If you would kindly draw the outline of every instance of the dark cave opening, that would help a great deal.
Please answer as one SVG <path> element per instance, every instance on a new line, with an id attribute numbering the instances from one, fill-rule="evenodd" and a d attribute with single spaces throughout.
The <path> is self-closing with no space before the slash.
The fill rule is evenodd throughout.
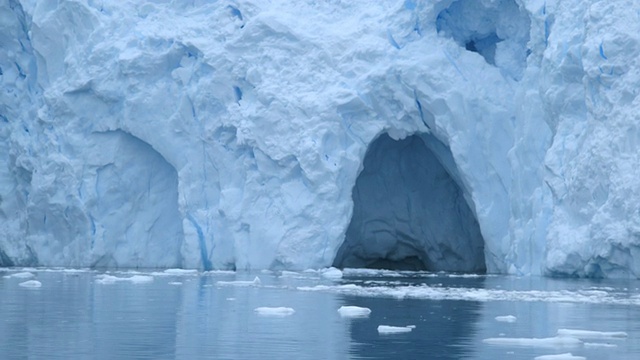
<path id="1" fill-rule="evenodd" d="M 356 181 L 352 195 L 354 206 L 352 218 L 343 243 L 335 257 L 333 265 L 340 268 L 373 268 L 377 269 L 442 271 L 486 273 L 484 254 L 484 242 L 475 215 L 465 199 L 464 190 L 440 160 L 446 157 L 452 158 L 450 150 L 430 134 L 417 134 L 397 141 L 383 134 L 370 144 L 365 156 L 363 169 Z"/>

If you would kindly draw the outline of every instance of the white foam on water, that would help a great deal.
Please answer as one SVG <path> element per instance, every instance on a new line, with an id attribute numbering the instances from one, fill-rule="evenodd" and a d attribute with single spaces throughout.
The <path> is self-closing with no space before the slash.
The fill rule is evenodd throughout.
<path id="1" fill-rule="evenodd" d="M 175 282 L 171 282 L 167 283 L 170 285 L 174 285 L 178 286 L 184 284 L 181 282 L 173 281 Z"/>

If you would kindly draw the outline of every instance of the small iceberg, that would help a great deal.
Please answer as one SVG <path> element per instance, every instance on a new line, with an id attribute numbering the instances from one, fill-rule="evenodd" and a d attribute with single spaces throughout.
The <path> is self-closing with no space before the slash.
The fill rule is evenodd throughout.
<path id="1" fill-rule="evenodd" d="M 336 268 L 332 267 L 329 268 L 325 269 L 324 269 L 320 271 L 321 276 L 326 278 L 329 279 L 342 279 L 343 275 L 342 271 Z"/>
<path id="2" fill-rule="evenodd" d="M 338 313 L 339 313 L 341 317 L 350 318 L 361 318 L 368 317 L 371 312 L 372 311 L 368 308 L 364 307 L 352 306 L 342 306 L 338 309 Z"/>
<path id="3" fill-rule="evenodd" d="M 218 281 L 217 280 L 216 285 L 221 286 L 260 286 L 261 282 L 260 278 L 256 276 L 253 281 Z"/>
<path id="4" fill-rule="evenodd" d="M 130 277 L 118 277 L 110 275 L 103 274 L 95 276 L 97 277 L 96 283 L 101 284 L 113 284 L 117 282 L 121 282 L 126 281 L 136 284 L 150 283 L 155 279 L 151 276 L 145 275 L 134 275 Z"/>
<path id="5" fill-rule="evenodd" d="M 43 285 L 42 284 L 40 281 L 34 280 L 29 280 L 21 283 L 19 283 L 19 286 L 27 288 L 39 288 Z"/>
<path id="6" fill-rule="evenodd" d="M 511 315 L 508 315 L 504 316 L 497 316 L 496 315 L 495 320 L 499 322 L 514 323 L 518 320 L 517 319 L 515 316 Z"/>
<path id="7" fill-rule="evenodd" d="M 20 272 L 9 275 L 2 276 L 5 278 L 13 278 L 26 279 L 35 277 L 35 275 L 33 273 L 29 272 Z"/>
<path id="8" fill-rule="evenodd" d="M 255 313 L 261 316 L 265 316 L 284 317 L 289 316 L 295 313 L 295 309 L 288 307 L 259 307 L 254 309 Z"/>
<path id="9" fill-rule="evenodd" d="M 565 354 L 548 355 L 538 356 L 533 359 L 535 360 L 586 360 L 586 357 L 572 355 L 572 353 L 563 353 Z"/>
<path id="10" fill-rule="evenodd" d="M 377 329 L 378 333 L 381 334 L 391 334 L 408 333 L 412 331 L 415 327 L 414 325 L 410 325 L 402 327 L 393 326 L 385 325 L 379 325 Z"/>

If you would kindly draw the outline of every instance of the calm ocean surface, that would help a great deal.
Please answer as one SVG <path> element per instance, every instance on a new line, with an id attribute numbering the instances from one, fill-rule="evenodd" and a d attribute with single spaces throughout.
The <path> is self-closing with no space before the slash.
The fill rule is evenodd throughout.
<path id="1" fill-rule="evenodd" d="M 342 278 L 335 272 L 201 273 L 173 271 L 163 272 L 118 272 L 70 271 L 39 269 L 0 269 L 0 359 L 533 359 L 538 356 L 569 353 L 589 359 L 640 359 L 640 281 L 602 281 L 486 276 L 469 277 L 441 274 L 346 270 Z M 337 311 L 342 305 L 371 308 L 371 314 L 364 318 L 343 318 Z M 294 309 L 295 313 L 285 316 L 264 316 L 254 310 L 260 307 L 286 307 Z M 378 325 L 415 326 L 409 333 L 380 334 Z M 571 337 L 572 342 L 556 335 L 560 329 L 597 331 Z M 514 322 L 498 321 L 496 316 L 515 316 Z"/>

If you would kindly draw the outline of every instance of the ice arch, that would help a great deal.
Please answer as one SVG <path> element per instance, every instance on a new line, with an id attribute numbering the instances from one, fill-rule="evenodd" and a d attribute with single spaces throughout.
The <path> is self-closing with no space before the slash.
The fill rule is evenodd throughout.
<path id="1" fill-rule="evenodd" d="M 345 240 L 334 259 L 334 267 L 361 267 L 412 270 L 475 272 L 485 272 L 484 242 L 475 216 L 467 202 L 456 175 L 452 176 L 454 164 L 449 149 L 429 134 L 413 135 L 397 142 L 384 133 L 370 145 L 364 160 L 364 168 L 357 179 L 353 192 L 354 209 L 351 222 L 347 230 Z M 443 164 L 445 159 L 451 159 L 451 163 Z"/>
<path id="2" fill-rule="evenodd" d="M 174 167 L 150 145 L 139 138 L 123 131 L 118 130 L 93 134 L 91 141 L 96 144 L 92 150 L 98 152 L 96 175 L 91 204 L 88 208 L 91 225 L 91 246 L 94 258 L 91 263 L 91 267 L 181 267 L 180 249 L 184 238 L 181 218 L 178 208 L 178 176 Z"/>

